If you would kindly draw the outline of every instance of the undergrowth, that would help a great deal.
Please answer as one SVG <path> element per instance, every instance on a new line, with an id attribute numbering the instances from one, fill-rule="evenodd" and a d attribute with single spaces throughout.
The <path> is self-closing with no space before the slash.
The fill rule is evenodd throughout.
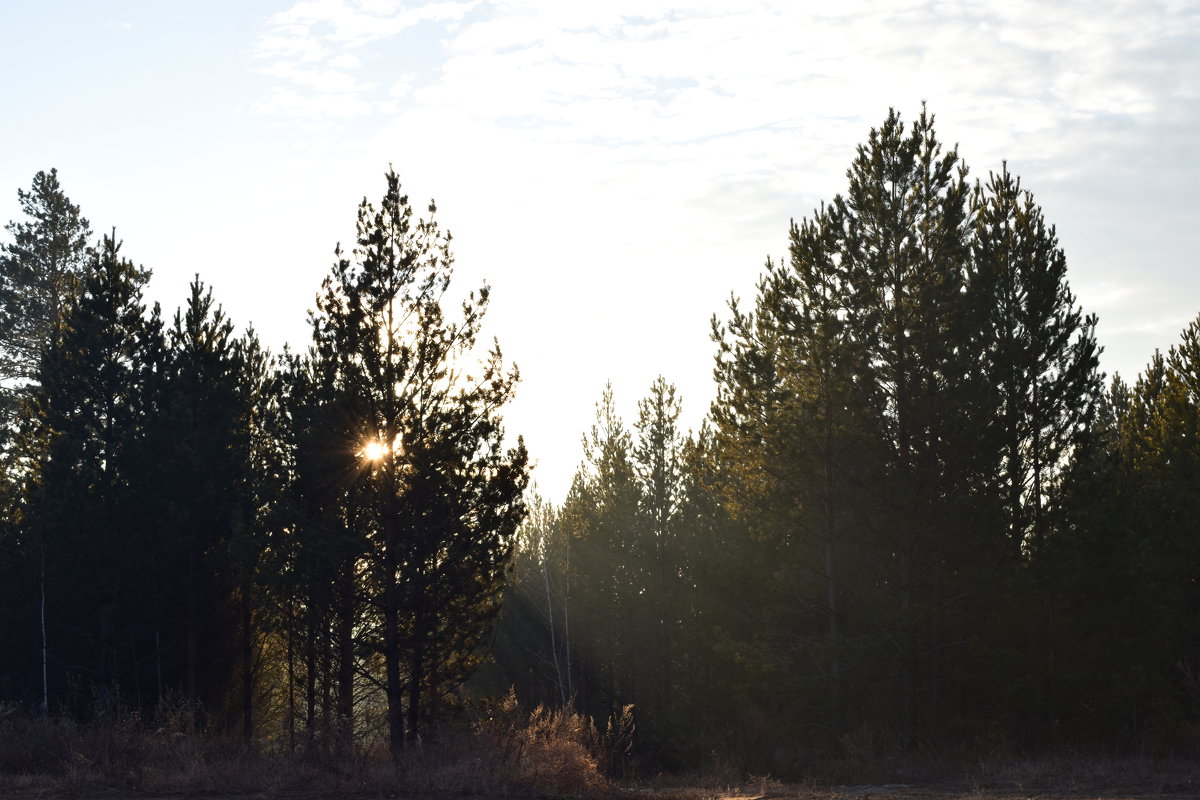
<path id="1" fill-rule="evenodd" d="M 118 708 L 102 709 L 87 724 L 51 716 L 30 715 L 14 705 L 0 705 L 0 793 L 87 796 L 102 792 L 237 794 L 254 792 L 268 794 L 493 794 L 591 798 L 609 797 L 615 786 L 606 769 L 627 762 L 632 736 L 631 708 L 600 730 L 591 720 L 569 709 L 522 709 L 512 693 L 473 725 L 442 732 L 433 743 L 410 747 L 394 762 L 383 745 L 338 755 L 311 748 L 305 753 L 266 754 L 222 733 L 196 731 L 195 716 L 177 703 L 148 719 Z"/>
<path id="2" fill-rule="evenodd" d="M 790 774 L 752 772 L 715 757 L 704 771 L 687 776 L 661 776 L 634 785 L 632 708 L 625 708 L 601 727 L 570 709 L 522 709 L 512 692 L 470 724 L 442 731 L 434 741 L 409 748 L 394 762 L 383 743 L 338 753 L 317 746 L 290 752 L 266 753 L 218 732 L 198 732 L 196 710 L 174 701 L 145 719 L 114 704 L 98 707 L 88 723 L 30 714 L 14 705 L 0 705 L 0 796 L 84 797 L 133 795 L 386 796 L 492 796 L 592 799 L 634 796 L 702 800 L 720 796 L 825 797 L 888 793 L 887 784 L 941 787 L 928 796 L 1065 796 L 1083 794 L 1196 795 L 1200 790 L 1195 760 L 1108 757 L 1074 754 L 1039 757 L 1017 756 L 993 742 L 980 742 L 953 752 L 902 748 L 881 732 L 859 731 L 843 738 L 836 754 L 789 756 Z"/>

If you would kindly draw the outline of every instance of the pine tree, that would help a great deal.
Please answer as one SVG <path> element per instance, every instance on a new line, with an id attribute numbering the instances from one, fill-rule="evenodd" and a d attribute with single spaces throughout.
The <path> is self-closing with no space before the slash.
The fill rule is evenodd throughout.
<path id="1" fill-rule="evenodd" d="M 682 409 L 675 389 L 660 375 L 651 386 L 648 396 L 639 402 L 631 458 L 638 491 L 638 541 L 632 554 L 644 573 L 638 617 L 644 621 L 639 631 L 646 674 L 654 677 L 635 702 L 647 710 L 648 723 L 640 726 L 644 743 L 649 736 L 657 738 L 661 749 L 670 735 L 679 634 L 684 575 L 679 540 L 679 528 L 683 489 L 682 460 L 683 439 L 676 426 Z"/>
<path id="2" fill-rule="evenodd" d="M 32 468 L 27 447 L 30 431 L 21 429 L 28 424 L 29 410 L 27 406 L 30 385 L 35 382 L 39 363 L 45 349 L 54 344 L 61 333 L 64 312 L 75 295 L 88 264 L 91 231 L 78 206 L 73 205 L 62 191 L 54 169 L 35 174 L 30 191 L 18 190 L 18 197 L 25 221 L 12 221 L 5 227 L 14 240 L 0 245 L 0 502 L 5 523 L 0 529 L 0 547 L 18 548 L 16 522 L 20 515 L 20 486 Z"/>
<path id="3" fill-rule="evenodd" d="M 1087 429 L 1101 394 L 1094 316 L 1083 316 L 1066 281 L 1066 260 L 1052 227 L 1046 224 L 1040 207 L 1006 167 L 990 176 L 986 187 L 977 185 L 972 200 L 974 220 L 973 254 L 977 272 L 974 288 L 979 315 L 985 316 L 984 369 L 996 397 L 995 426 L 1001 458 L 999 481 L 1008 524 L 1011 551 L 1019 558 L 1025 548 L 1035 548 L 1045 539 L 1050 527 L 1051 506 L 1058 470 Z"/>
<path id="4" fill-rule="evenodd" d="M 637 562 L 638 518 L 638 494 L 632 458 L 632 435 L 617 412 L 611 385 L 607 385 L 596 407 L 596 420 L 584 439 L 585 461 L 578 472 L 563 509 L 563 522 L 568 528 L 573 556 L 571 584 L 575 605 L 575 628 L 573 664 L 576 668 L 581 710 L 596 719 L 607 719 L 638 695 L 639 671 L 633 662 L 638 658 L 628 622 L 634 618 L 637 596 L 643 585 L 642 565 Z"/>
<path id="5" fill-rule="evenodd" d="M 405 741 L 418 741 L 431 712 L 476 664 L 478 649 L 496 614 L 512 537 L 525 512 L 522 497 L 527 478 L 527 457 L 522 443 L 505 450 L 499 410 L 511 396 L 518 374 L 505 368 L 497 345 L 472 374 L 461 365 L 474 351 L 489 292 L 486 286 L 468 296 L 456 321 L 446 317 L 442 301 L 450 283 L 452 258 L 448 239 L 432 219 L 417 221 L 394 173 L 387 173 L 387 191 L 378 209 L 365 201 L 360 207 L 355 262 L 340 257 L 322 290 L 312 322 L 316 358 L 337 359 L 337 389 L 345 395 L 335 410 L 351 423 L 354 432 L 340 444 L 340 462 L 356 459 L 370 492 L 346 506 L 346 524 L 364 530 L 369 545 L 366 584 L 370 606 L 376 609 L 392 752 L 398 755 Z"/>
<path id="6" fill-rule="evenodd" d="M 865 350 L 864 369 L 856 378 L 875 413 L 872 425 L 885 448 L 875 498 L 880 501 L 870 534 L 884 557 L 878 583 L 892 594 L 893 622 L 881 615 L 881 633 L 895 626 L 896 658 L 900 687 L 902 728 L 910 744 L 916 732 L 918 709 L 937 713 L 933 695 L 918 703 L 918 686 L 939 686 L 938 666 L 922 661 L 922 652 L 941 653 L 937 624 L 958 592 L 943 583 L 942 576 L 970 574 L 964 559 L 981 559 L 966 520 L 978 449 L 976 429 L 982 421 L 969 413 L 978 407 L 975 357 L 970 348 L 975 321 L 964 298 L 970 267 L 965 171 L 956 150 L 944 151 L 933 130 L 933 117 L 923 110 L 908 133 L 894 110 L 860 149 L 850 170 L 848 194 L 835 203 L 845 228 L 843 260 L 851 290 L 850 335 Z"/>
<path id="7" fill-rule="evenodd" d="M 56 170 L 35 174 L 30 191 L 17 190 L 20 206 L 29 221 L 9 223 L 5 228 L 13 237 L 13 243 L 0 245 L 0 384 L 10 391 L 35 379 L 42 350 L 54 343 L 61 330 L 64 313 L 77 291 L 88 266 L 90 229 L 88 221 L 63 193 Z"/>
<path id="8" fill-rule="evenodd" d="M 850 504 L 846 488 L 859 482 L 855 416 L 863 404 L 850 377 L 862 366 L 861 346 L 851 337 L 848 323 L 849 289 L 841 258 L 842 223 L 835 208 L 822 206 L 814 215 L 789 229 L 789 258 L 780 264 L 768 261 L 753 315 L 743 316 L 735 308 L 729 327 L 715 329 L 721 352 L 718 358 L 718 399 L 712 409 L 726 457 L 737 466 L 741 494 L 750 493 L 740 516 L 773 548 L 777 599 L 772 606 L 780 617 L 763 631 L 763 653 L 797 653 L 799 649 L 820 651 L 827 712 L 823 719 L 834 732 L 843 726 L 844 666 L 843 557 L 852 549 L 853 529 L 847 520 Z M 780 680 L 807 675 L 808 656 L 800 663 L 778 660 Z"/>
<path id="9" fill-rule="evenodd" d="M 571 653 L 572 598 L 570 592 L 570 539 L 565 533 L 560 509 L 533 492 L 529 502 L 529 512 L 519 531 L 514 549 L 511 571 L 504 588 L 503 604 L 493 651 L 496 668 L 503 677 L 497 688 L 512 687 L 524 702 L 562 708 L 574 699 Z"/>
<path id="10" fill-rule="evenodd" d="M 148 424 L 138 480 L 145 492 L 140 512 L 147 526 L 163 532 L 154 540 L 157 568 L 149 578 L 156 595 L 148 622 L 160 643 L 156 647 L 156 675 L 161 677 L 159 692 L 176 688 L 196 707 L 214 713 L 238 707 L 234 696 L 245 643 L 227 633 L 238 630 L 247 610 L 238 595 L 248 588 L 244 574 L 249 532 L 258 528 L 259 507 L 267 500 L 253 497 L 261 464 L 254 463 L 253 447 L 255 406 L 272 402 L 264 393 L 266 357 L 254 340 L 235 338 L 233 324 L 198 277 L 192 282 L 186 306 L 177 312 L 167 334 L 168 356 L 153 385 L 154 417 Z"/>
<path id="11" fill-rule="evenodd" d="M 279 539 L 271 549 L 276 592 L 288 641 L 301 649 L 306 748 L 314 745 L 317 735 L 336 727 L 336 745 L 347 748 L 354 735 L 354 675 L 362 666 L 355 632 L 362 622 L 364 595 L 358 563 L 368 546 L 372 497 L 360 451 L 346 445 L 362 441 L 362 409 L 353 396 L 355 388 L 345 371 L 354 354 L 332 350 L 330 342 L 322 342 L 304 358 L 288 356 L 283 377 L 282 427 L 289 473 L 281 521 L 292 534 Z M 335 709 L 320 708 L 322 682 L 328 684 L 331 678 L 336 685 Z M 333 675 L 322 675 L 321 665 L 331 663 Z M 289 656 L 289 674 L 295 677 L 294 664 Z M 288 716 L 294 725 L 295 709 Z"/>
<path id="12" fill-rule="evenodd" d="M 263 673 L 266 654 L 265 636 L 271 626 L 270 579 L 266 573 L 268 548 L 278 529 L 282 514 L 280 498 L 285 488 L 282 413 L 282 388 L 276 360 L 261 344 L 255 331 L 250 327 L 236 343 L 234 361 L 238 368 L 239 426 L 235 440 L 240 464 L 230 542 L 230 558 L 236 575 L 239 612 L 241 710 L 243 741 L 248 745 L 255 737 L 256 719 L 264 686 Z"/>
<path id="13" fill-rule="evenodd" d="M 45 552 L 47 611 L 50 630 L 49 651 L 55 674 L 51 683 L 61 689 L 67 676 L 106 689 L 114 682 L 133 695 L 145 641 L 137 639 L 139 610 L 152 604 L 145 595 L 144 570 L 153 550 L 137 513 L 144 499 L 134 478 L 152 405 L 149 386 L 164 360 L 161 326 L 156 314 L 147 316 L 140 292 L 149 275 L 118 255 L 119 243 L 107 236 L 84 278 L 81 291 L 65 312 L 62 336 L 44 354 L 37 376 L 39 385 L 34 397 L 38 437 L 46 449 L 39 458 L 27 510 L 28 531 L 41 542 Z"/>

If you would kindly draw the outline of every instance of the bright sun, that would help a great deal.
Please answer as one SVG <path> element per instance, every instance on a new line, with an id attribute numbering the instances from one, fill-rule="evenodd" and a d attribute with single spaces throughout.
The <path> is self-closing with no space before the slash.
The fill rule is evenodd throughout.
<path id="1" fill-rule="evenodd" d="M 386 453 L 387 449 L 381 442 L 373 440 L 365 445 L 362 452 L 365 458 L 372 461 L 378 461 L 382 459 Z"/>

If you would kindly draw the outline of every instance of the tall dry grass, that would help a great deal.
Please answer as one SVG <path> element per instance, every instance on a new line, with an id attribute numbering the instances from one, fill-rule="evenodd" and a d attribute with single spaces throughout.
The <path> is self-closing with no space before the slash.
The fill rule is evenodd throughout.
<path id="1" fill-rule="evenodd" d="M 524 787 L 554 794 L 595 794 L 608 788 L 608 781 L 601 772 L 600 761 L 604 753 L 604 741 L 592 721 L 567 708 L 549 709 L 539 705 L 529 714 L 522 710 L 514 693 L 510 691 L 494 712 L 477 727 L 478 739 L 490 756 L 490 765 L 497 783 L 495 788 Z"/>
<path id="2" fill-rule="evenodd" d="M 611 796 L 616 789 L 603 770 L 628 758 L 632 729 L 632 712 L 607 724 L 602 732 L 592 721 L 570 710 L 539 707 L 525 712 L 511 693 L 474 725 L 443 732 L 434 741 L 407 749 L 395 763 L 383 748 L 330 760 L 327 754 L 265 754 L 245 746 L 235 737 L 195 729 L 195 710 L 177 701 L 163 707 L 149 720 L 119 707 L 98 708 L 89 723 L 79 723 L 63 718 L 30 715 L 14 705 L 0 706 L 0 793 L 59 794 L 79 796 L 118 792 L 233 794 L 348 793 L 495 794 L 596 798 Z"/>

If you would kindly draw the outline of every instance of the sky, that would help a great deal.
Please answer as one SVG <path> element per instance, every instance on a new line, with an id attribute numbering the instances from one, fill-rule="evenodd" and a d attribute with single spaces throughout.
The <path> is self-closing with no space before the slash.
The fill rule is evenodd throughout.
<path id="1" fill-rule="evenodd" d="M 520 368 L 523 383 L 505 415 L 508 431 L 526 437 L 541 493 L 560 501 L 582 456 L 580 442 L 607 381 L 627 422 L 658 374 L 677 385 L 684 401 L 683 427 L 697 427 L 712 400 L 710 321 L 733 293 L 749 301 L 766 258 L 785 254 L 788 224 L 843 190 L 856 147 L 893 107 L 911 121 L 926 102 L 943 143 L 955 145 L 976 179 L 1006 163 L 1043 208 L 1067 255 L 1071 287 L 1085 311 L 1098 315 L 1103 370 L 1133 379 L 1157 349 L 1167 350 L 1200 306 L 1200 2 L 1081 1 L 719 2 L 656 0 L 311 0 L 27 2 L 0 0 L 0 221 L 20 218 L 16 191 L 51 166 L 98 234 L 116 227 L 125 255 L 154 271 L 146 296 L 172 314 L 197 273 L 240 328 L 251 323 L 270 347 L 307 345 L 307 314 L 339 242 L 352 243 L 357 204 L 382 196 L 387 166 L 394 167 L 417 209 L 436 199 L 440 224 L 453 233 L 458 292 L 490 283 L 493 298 L 484 330 Z"/>

